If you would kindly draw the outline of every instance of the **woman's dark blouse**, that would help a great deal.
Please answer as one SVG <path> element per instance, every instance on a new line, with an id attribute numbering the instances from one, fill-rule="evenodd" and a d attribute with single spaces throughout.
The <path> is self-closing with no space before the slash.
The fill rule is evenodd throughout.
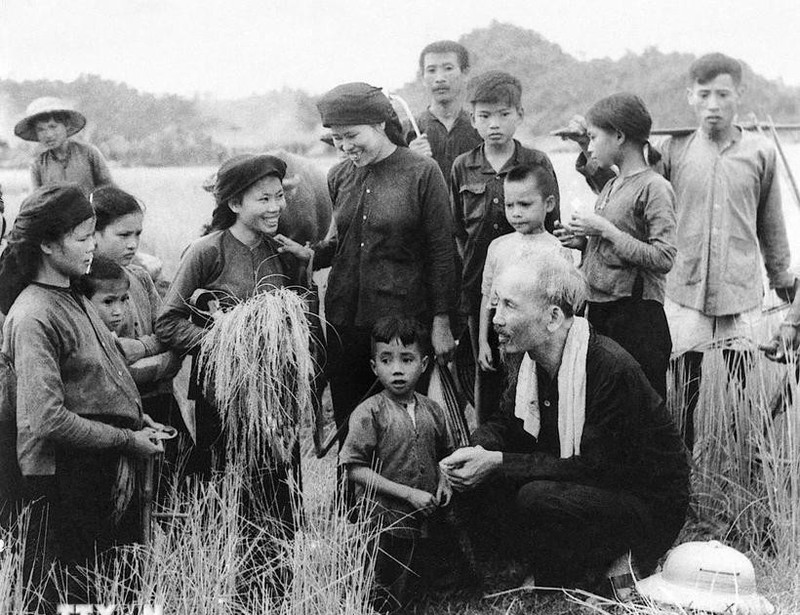
<path id="1" fill-rule="evenodd" d="M 317 252 L 316 266 L 331 266 L 325 304 L 327 320 L 333 324 L 368 328 L 382 315 L 401 314 L 429 319 L 434 315 L 452 312 L 455 301 L 455 272 L 453 228 L 446 183 L 436 162 L 399 146 L 390 156 L 366 167 L 357 167 L 349 160 L 343 161 L 329 171 L 328 184 L 333 204 L 337 235 L 336 249 L 322 249 Z"/>

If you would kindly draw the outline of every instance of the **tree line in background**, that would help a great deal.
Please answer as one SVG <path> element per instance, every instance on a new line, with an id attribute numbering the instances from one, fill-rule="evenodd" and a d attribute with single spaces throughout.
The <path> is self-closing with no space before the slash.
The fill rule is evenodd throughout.
<path id="1" fill-rule="evenodd" d="M 22 117 L 28 103 L 39 96 L 55 95 L 69 100 L 88 117 L 87 127 L 79 137 L 97 145 L 110 160 L 125 166 L 215 165 L 235 151 L 258 150 L 279 147 L 300 153 L 316 154 L 325 152 L 318 139 L 323 132 L 315 106 L 315 98 L 301 90 L 285 89 L 237 100 L 217 100 L 207 97 L 156 96 L 95 75 L 84 75 L 72 82 L 0 80 L 0 165 L 26 166 L 36 146 L 13 137 L 13 124 Z M 477 29 L 459 39 L 472 52 L 472 74 L 499 68 L 521 79 L 526 119 L 522 139 L 544 134 L 566 123 L 573 114 L 584 112 L 593 101 L 619 90 L 639 93 L 650 109 L 657 127 L 690 126 L 695 121 L 685 99 L 686 72 L 695 55 L 682 53 L 665 54 L 652 47 L 639 54 L 629 53 L 617 61 L 606 59 L 584 61 L 573 57 L 532 30 L 493 21 L 488 27 Z M 756 75 L 745 63 L 746 89 L 742 109 L 763 117 L 770 113 L 778 123 L 800 121 L 800 89 Z M 418 111 L 425 106 L 425 93 L 417 79 L 398 90 Z M 409 74 L 417 67 L 408 66 Z"/>

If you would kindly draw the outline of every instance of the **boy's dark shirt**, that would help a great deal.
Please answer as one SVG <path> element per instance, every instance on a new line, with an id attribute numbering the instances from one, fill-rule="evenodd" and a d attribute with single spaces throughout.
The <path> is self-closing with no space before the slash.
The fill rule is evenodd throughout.
<path id="1" fill-rule="evenodd" d="M 460 155 L 482 144 L 482 140 L 476 129 L 472 125 L 469 113 L 462 109 L 458 112 L 450 131 L 428 108 L 416 118 L 420 131 L 426 135 L 432 151 L 432 156 L 439 166 L 445 179 L 449 178 L 455 159 Z M 409 130 L 406 136 L 408 143 L 417 138 L 416 132 Z"/>
<path id="2" fill-rule="evenodd" d="M 519 165 L 543 166 L 555 176 L 555 171 L 547 155 L 539 150 L 522 146 L 518 141 L 514 139 L 515 151 L 499 172 L 495 172 L 485 155 L 483 144 L 458 157 L 454 163 L 450 179 L 450 190 L 456 239 L 463 262 L 461 282 L 462 291 L 459 310 L 465 314 L 476 314 L 480 306 L 482 275 L 489 245 L 497 237 L 513 232 L 513 228 L 506 220 L 504 208 L 504 178 L 511 169 Z M 557 189 L 555 206 L 545 219 L 545 229 L 549 232 L 553 231 L 555 221 L 560 219 L 560 198 Z"/>
<path id="3" fill-rule="evenodd" d="M 556 379 L 551 380 L 545 370 L 539 370 L 539 398 L 541 414 L 541 426 L 538 440 L 524 431 L 521 420 L 513 416 L 513 409 L 505 408 L 491 417 L 472 434 L 473 444 L 504 452 L 501 474 L 520 485 L 535 480 L 561 481 L 628 493 L 640 498 L 655 515 L 668 515 L 673 511 L 681 511 L 689 497 L 689 470 L 684 446 L 678 432 L 661 399 L 652 388 L 635 360 L 614 341 L 591 331 L 587 354 L 586 413 L 580 448 L 582 455 L 564 459 L 560 458 L 558 430 L 558 388 Z"/>

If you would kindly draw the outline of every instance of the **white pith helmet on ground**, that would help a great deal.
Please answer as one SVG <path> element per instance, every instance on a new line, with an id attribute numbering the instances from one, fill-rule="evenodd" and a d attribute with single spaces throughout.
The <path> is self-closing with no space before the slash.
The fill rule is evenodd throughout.
<path id="1" fill-rule="evenodd" d="M 656 602 L 679 606 L 686 609 L 733 615 L 772 615 L 774 608 L 768 600 L 757 593 L 754 569 L 749 559 L 742 553 L 717 541 L 683 543 L 670 551 L 660 571 L 652 576 L 637 582 L 636 589 L 642 596 Z"/>

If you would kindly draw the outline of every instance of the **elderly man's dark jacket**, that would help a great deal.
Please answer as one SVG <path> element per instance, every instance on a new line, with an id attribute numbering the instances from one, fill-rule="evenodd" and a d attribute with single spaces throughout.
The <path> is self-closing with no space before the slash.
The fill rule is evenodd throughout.
<path id="1" fill-rule="evenodd" d="M 473 434 L 473 444 L 504 452 L 501 473 L 507 478 L 520 484 L 535 480 L 565 481 L 636 495 L 657 517 L 684 510 L 689 497 L 689 470 L 686 451 L 678 431 L 661 398 L 652 388 L 635 360 L 613 340 L 591 331 L 587 354 L 586 414 L 580 449 L 582 454 L 566 459 L 560 458 L 557 418 L 558 399 L 557 378 L 551 380 L 543 368 L 538 370 L 541 425 L 538 440 L 524 431 L 522 421 L 513 416 L 513 400 Z"/>

